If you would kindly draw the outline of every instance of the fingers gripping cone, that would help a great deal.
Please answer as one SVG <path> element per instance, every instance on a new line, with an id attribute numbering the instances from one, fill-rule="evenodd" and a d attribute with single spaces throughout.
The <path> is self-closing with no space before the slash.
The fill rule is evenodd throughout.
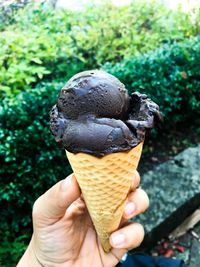
<path id="1" fill-rule="evenodd" d="M 109 241 L 110 234 L 118 228 L 123 214 L 125 202 L 130 188 L 132 179 L 134 172 L 138 165 L 142 150 L 143 143 L 142 143 L 128 151 L 109 154 L 100 158 L 84 153 L 80 153 L 74 154 L 66 151 L 69 161 L 76 177 L 80 187 L 89 212 L 102 245 L 105 252 L 109 252 L 111 248 Z"/>

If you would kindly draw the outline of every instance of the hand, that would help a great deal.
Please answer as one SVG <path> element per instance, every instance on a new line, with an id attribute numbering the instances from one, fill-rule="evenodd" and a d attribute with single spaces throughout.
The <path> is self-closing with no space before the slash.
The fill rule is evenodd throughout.
<path id="1" fill-rule="evenodd" d="M 139 173 L 135 172 L 130 193 L 127 200 L 123 217 L 119 229 L 110 235 L 110 243 L 113 249 L 107 254 L 104 252 L 99 240 L 84 202 L 81 196 L 81 192 L 74 175 L 71 175 L 64 180 L 59 182 L 36 200 L 33 209 L 33 226 L 34 232 L 28 248 L 17 267 L 43 267 L 83 267 L 87 266 L 94 267 L 112 267 L 116 265 L 124 254 L 129 250 L 139 246 L 143 239 L 144 235 L 143 227 L 139 224 L 134 222 L 128 222 L 128 220 L 136 215 L 145 211 L 149 205 L 149 201 L 145 192 L 141 189 L 136 189 L 140 181 Z"/>

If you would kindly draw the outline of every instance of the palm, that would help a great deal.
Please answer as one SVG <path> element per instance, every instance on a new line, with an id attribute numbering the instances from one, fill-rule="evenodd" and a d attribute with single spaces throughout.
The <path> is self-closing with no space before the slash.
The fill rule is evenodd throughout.
<path id="1" fill-rule="evenodd" d="M 44 227 L 46 228 L 42 228 L 40 232 L 40 236 L 42 236 L 45 241 L 44 245 L 41 239 L 39 242 L 41 258 L 41 262 L 43 262 L 43 248 L 45 249 L 44 258 L 50 262 L 54 262 L 60 265 L 55 265 L 60 267 L 69 266 L 71 267 L 80 266 L 110 267 L 117 264 L 118 260 L 115 255 L 112 251 L 108 254 L 104 253 L 89 215 L 84 203 L 80 197 L 68 208 L 64 216 L 50 225 Z M 47 253 L 46 247 L 50 248 Z M 41 231 L 44 231 L 43 235 L 41 235 Z M 51 240 L 53 236 L 54 240 Z M 46 236 L 44 237 L 44 233 Z"/>
<path id="2" fill-rule="evenodd" d="M 131 189 L 127 198 L 127 202 L 120 228 L 110 235 L 113 247 L 109 253 L 104 252 L 92 223 L 84 201 L 81 197 L 81 192 L 75 177 L 72 175 L 56 184 L 36 200 L 33 209 L 33 229 L 34 227 L 33 237 L 26 251 L 18 264 L 19 267 L 29 266 L 43 266 L 48 267 L 52 266 L 59 267 L 83 267 L 87 266 L 96 267 L 112 267 L 116 265 L 127 250 L 139 246 L 144 236 L 144 231 L 142 226 L 137 223 L 127 223 L 127 220 L 144 211 L 148 206 L 148 198 L 145 192 L 140 189 L 135 189 L 139 183 L 139 176 L 137 171 L 132 181 Z M 135 203 L 136 209 L 128 212 L 127 208 L 131 203 Z"/>

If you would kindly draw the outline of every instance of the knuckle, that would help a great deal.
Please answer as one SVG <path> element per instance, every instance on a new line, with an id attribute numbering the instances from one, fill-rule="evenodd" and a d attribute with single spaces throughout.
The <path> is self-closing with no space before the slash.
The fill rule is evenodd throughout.
<path id="1" fill-rule="evenodd" d="M 61 195 L 57 200 L 57 201 L 56 205 L 58 209 L 64 209 L 66 206 L 66 201 L 65 196 L 63 196 Z"/>
<path id="2" fill-rule="evenodd" d="M 41 200 L 41 196 L 34 202 L 32 210 L 32 217 L 35 218 L 39 217 L 40 213 Z"/>

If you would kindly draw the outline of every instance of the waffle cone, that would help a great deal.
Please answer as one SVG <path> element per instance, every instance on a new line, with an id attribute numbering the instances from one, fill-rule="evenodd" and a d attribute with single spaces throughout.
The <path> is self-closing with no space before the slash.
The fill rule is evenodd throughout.
<path id="1" fill-rule="evenodd" d="M 106 155 L 100 158 L 84 153 L 80 153 L 74 154 L 66 151 L 68 159 L 70 163 L 78 182 L 92 220 L 105 252 L 109 252 L 111 248 L 109 241 L 110 234 L 118 228 L 124 211 L 124 207 L 127 196 L 129 192 L 134 172 L 138 165 L 142 150 L 143 143 L 142 143 L 128 151 L 115 153 Z"/>

